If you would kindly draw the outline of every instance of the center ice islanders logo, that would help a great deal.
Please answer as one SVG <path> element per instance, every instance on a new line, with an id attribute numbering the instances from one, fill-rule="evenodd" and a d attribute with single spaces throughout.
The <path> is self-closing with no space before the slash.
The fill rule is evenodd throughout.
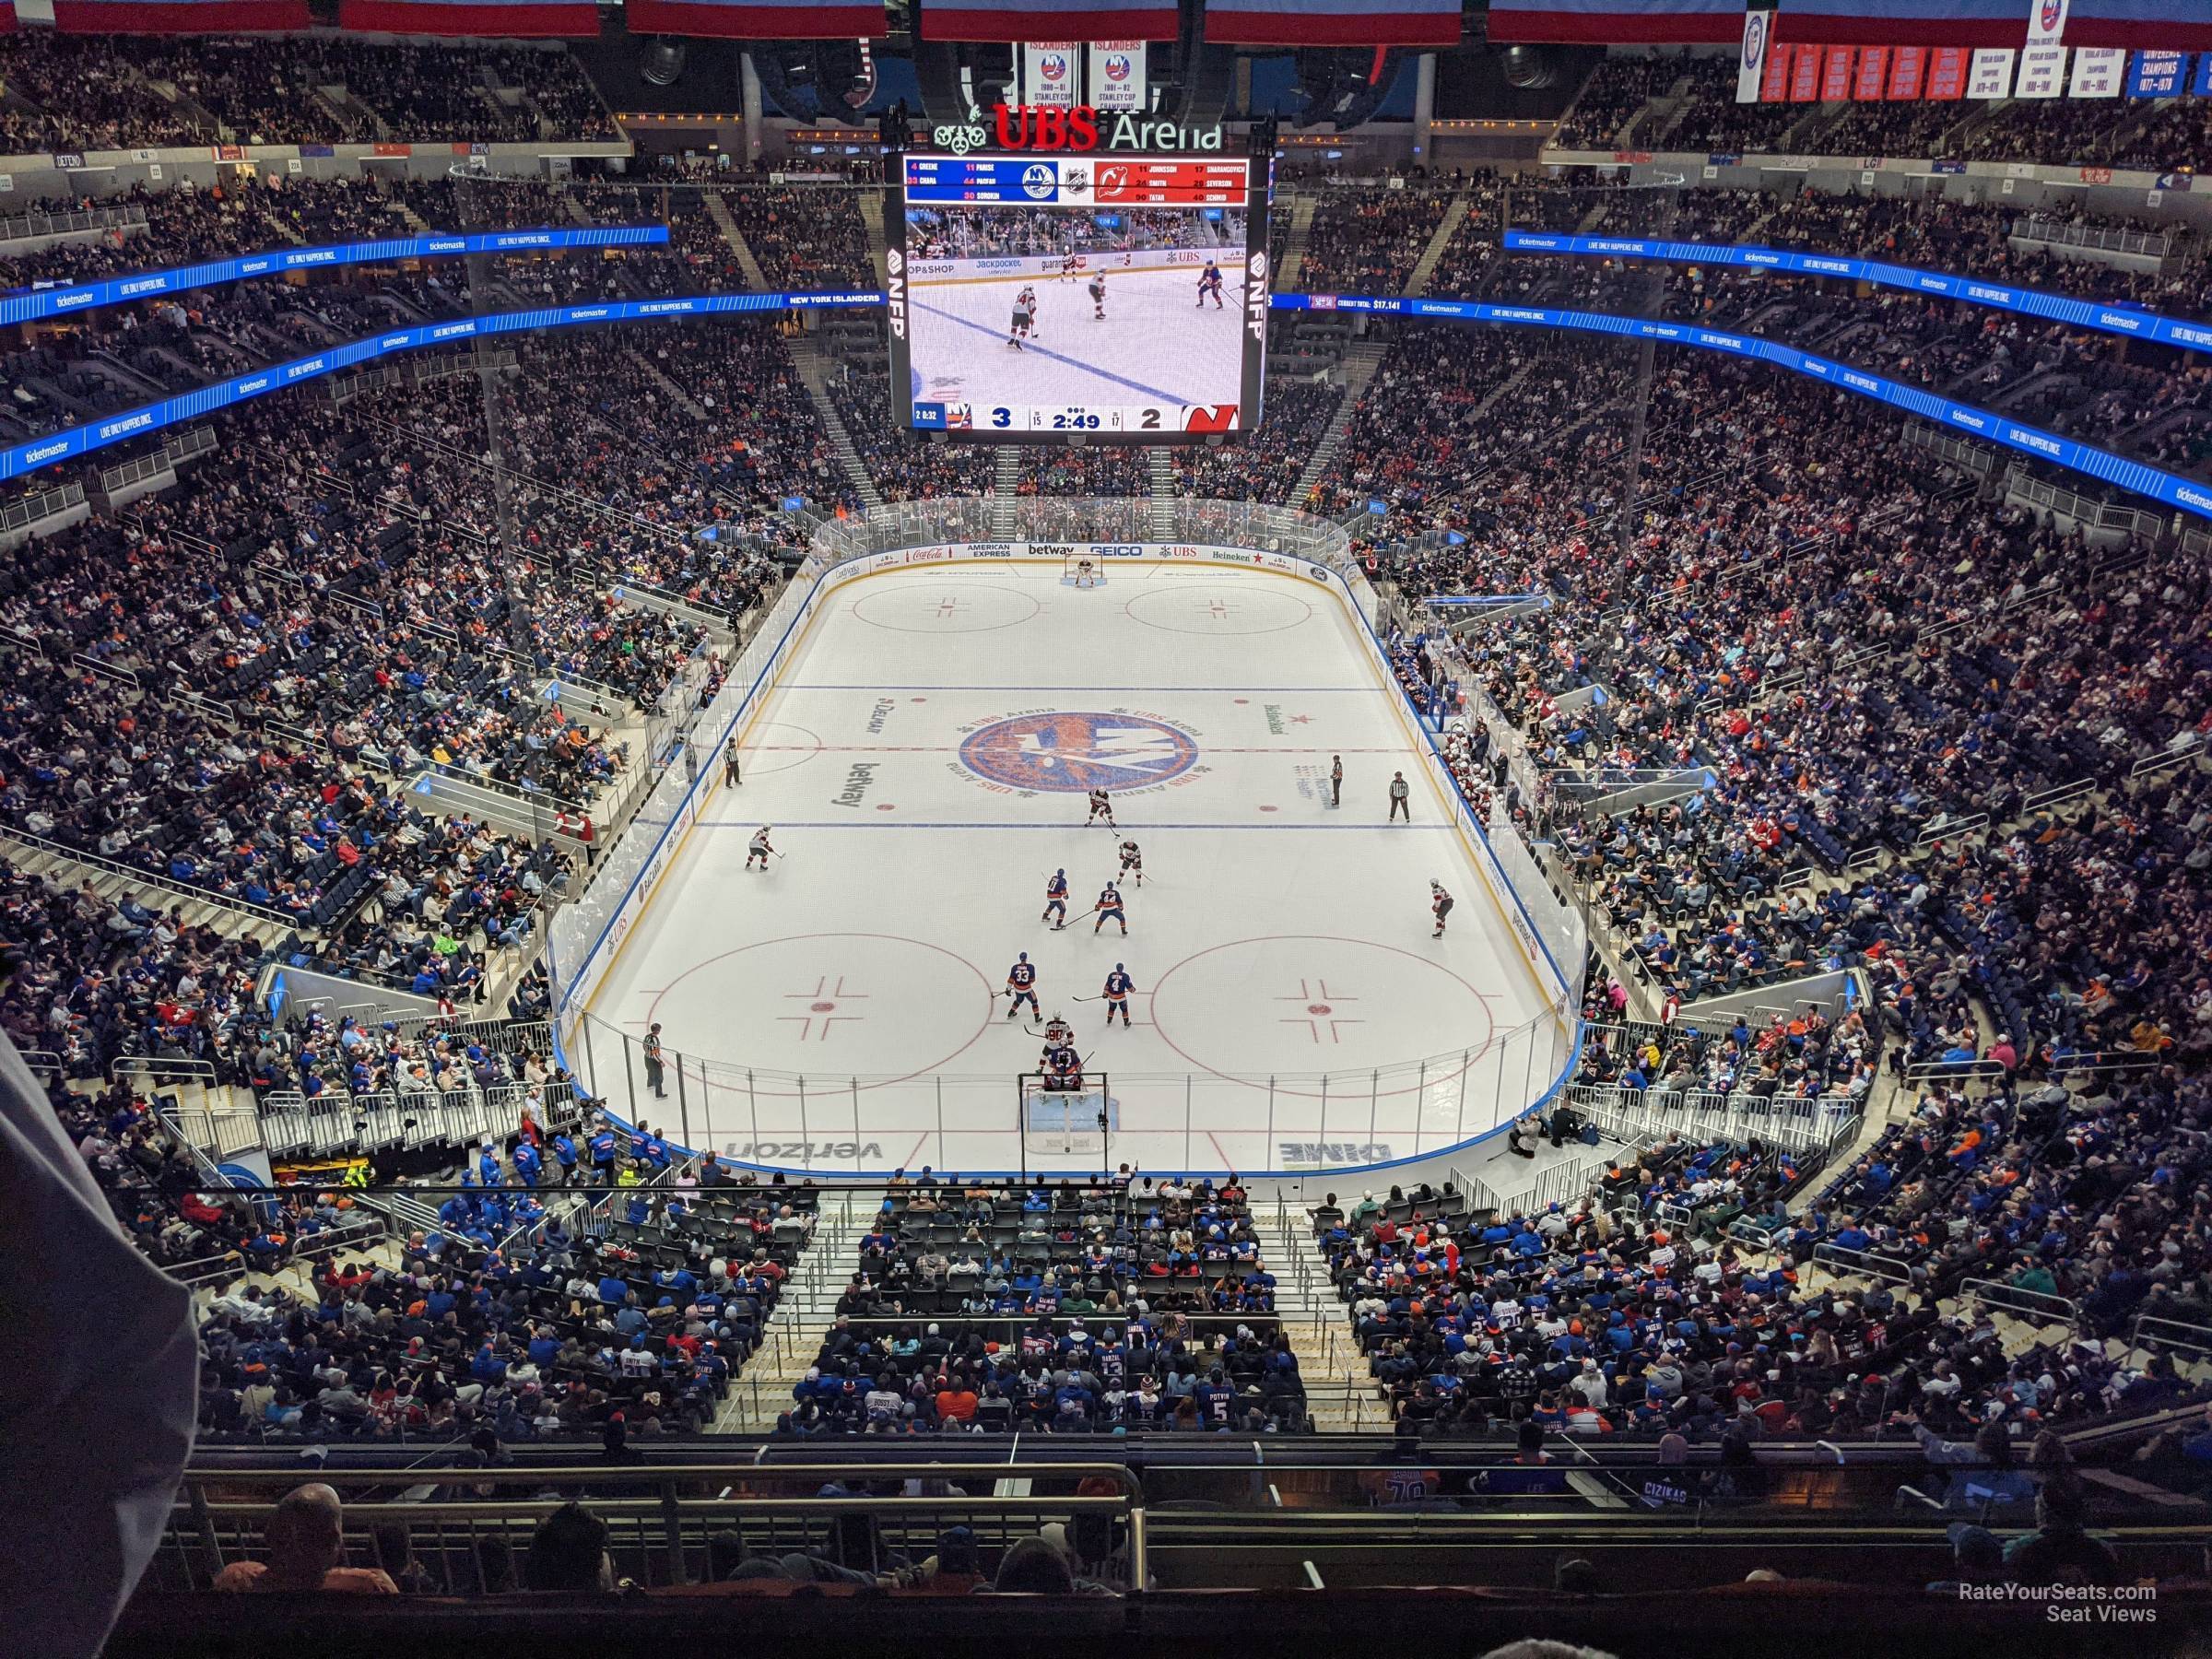
<path id="1" fill-rule="evenodd" d="M 962 764 L 987 781 L 1023 790 L 1081 794 L 1091 789 L 1131 790 L 1173 779 L 1190 769 L 1198 760 L 1198 748 L 1192 737 L 1171 726 L 1142 715 L 1082 712 L 1053 712 L 1018 716 L 983 726 L 964 738 L 959 752 Z"/>

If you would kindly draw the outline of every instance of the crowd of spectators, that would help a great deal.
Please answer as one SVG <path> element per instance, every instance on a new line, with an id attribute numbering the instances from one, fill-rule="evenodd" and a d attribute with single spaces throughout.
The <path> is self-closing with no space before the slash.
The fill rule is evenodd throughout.
<path id="1" fill-rule="evenodd" d="M 720 192 L 737 229 L 773 288 L 796 290 L 874 288 L 877 277 L 870 256 L 870 237 L 859 207 L 859 192 L 841 185 L 782 188 L 738 188 Z"/>
<path id="2" fill-rule="evenodd" d="M 1310 293 L 1386 295 L 1403 294 L 1418 263 L 1441 223 L 1454 194 L 1448 186 L 1424 182 L 1408 182 L 1394 189 L 1334 189 L 1322 192 L 1313 214 L 1298 275 L 1299 286 Z"/>
<path id="3" fill-rule="evenodd" d="M 45 29 L 18 30 L 0 41 L 0 76 L 23 104 L 0 115 L 0 139 L 14 153 L 72 152 L 229 141 L 253 144 L 372 140 L 534 141 L 542 137 L 596 139 L 615 136 L 613 120 L 576 59 L 560 46 L 367 41 L 332 35 L 134 39 L 126 53 L 114 37 L 63 34 Z M 318 88 L 342 88 L 347 101 L 335 107 L 313 95 Z M 521 92 L 512 102 L 491 91 L 491 82 Z M 367 121 L 349 118 L 356 104 Z"/>
<path id="4" fill-rule="evenodd" d="M 1610 149 L 1626 141 L 1624 127 L 1646 104 L 1667 91 L 1688 69 L 1685 58 L 1657 53 L 1647 56 L 1606 56 L 1590 75 L 1557 129 L 1551 144 L 1564 149 Z"/>
<path id="5" fill-rule="evenodd" d="M 611 1445 L 706 1428 L 759 1337 L 811 1227 L 814 1199 L 802 1189 L 736 1184 L 717 1170 L 688 1171 L 678 1183 L 618 1192 L 571 1222 L 516 1176 L 559 1151 L 559 1138 L 526 1129 L 484 1155 L 489 1180 L 468 1179 L 439 1205 L 438 1224 L 409 1235 L 394 1260 L 335 1258 L 314 1277 L 315 1297 L 236 1279 L 213 1298 L 202 1326 L 202 1433 L 221 1437 L 386 1440 L 487 1434 L 502 1446 L 586 1436 Z"/>
<path id="6" fill-rule="evenodd" d="M 1265 1432 L 1305 1427 L 1304 1396 L 1292 1347 L 1272 1316 L 1275 1280 L 1263 1262 L 1246 1194 L 1233 1174 L 1221 1183 L 1146 1180 L 1008 1185 L 924 1172 L 911 1184 L 900 1172 L 860 1246 L 860 1261 L 815 1363 L 795 1388 L 786 1427 L 800 1433 L 1093 1432 L 1118 1428 Z"/>
<path id="7" fill-rule="evenodd" d="M 1950 1248 L 1942 1273 L 1914 1272 L 1907 1282 L 1809 1283 L 1805 1272 L 1824 1242 L 1865 1250 L 1872 1226 L 1833 1207 L 1837 1189 L 1856 1193 L 1869 1178 L 1911 1189 L 1914 1224 L 1957 1242 L 2005 1226 L 1949 1196 L 1960 1172 L 2005 1206 L 2007 1181 L 1970 1172 L 1994 1163 L 1979 1125 L 1953 1140 L 1930 1120 L 1898 1137 L 1914 1149 L 1911 1160 L 1888 1143 L 1855 1165 L 1803 1217 L 1787 1213 L 1811 1172 L 1773 1148 L 1675 1134 L 1610 1166 L 1588 1199 L 1534 1211 L 1477 1209 L 1451 1188 L 1366 1195 L 1347 1210 L 1333 1195 L 1314 1212 L 1314 1230 L 1374 1376 L 1406 1434 L 1426 1438 L 1511 1429 L 1538 1453 L 1549 1436 L 1651 1435 L 1678 1448 L 1718 1445 L 1721 1473 L 1752 1482 L 1715 1495 L 1759 1496 L 1755 1443 L 1764 1437 L 1919 1438 L 1934 1463 L 2005 1463 L 2041 1430 L 2181 1402 L 2188 1392 L 2165 1359 L 2119 1363 L 2092 1341 L 2044 1340 L 2017 1350 L 1983 1309 L 1939 1310 L 1978 1265 L 1978 1248 Z M 2124 1222 L 2104 1247 L 2119 1251 L 2118 1275 L 2162 1248 Z M 2019 1194 L 2018 1231 L 2088 1232 L 2090 1222 L 2043 1216 Z M 2025 1521 L 2036 1489 L 2025 1484 L 1994 1499 L 2020 1506 L 1995 1518 Z M 2115 1193 L 2128 1182 L 2114 1168 L 2100 1189 Z M 2061 1171 L 2051 1194 L 2086 1182 Z M 2167 1277 L 2182 1279 L 2178 1249 Z"/>

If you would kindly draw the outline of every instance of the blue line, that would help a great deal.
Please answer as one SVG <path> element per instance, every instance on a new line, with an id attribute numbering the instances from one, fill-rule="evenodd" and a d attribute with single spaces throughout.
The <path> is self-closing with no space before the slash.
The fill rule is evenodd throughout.
<path id="1" fill-rule="evenodd" d="M 1146 396 L 1181 406 L 1196 401 L 1144 383 L 1041 347 L 1024 347 L 1025 350 L 1034 349 L 1037 354 L 1100 379 L 1133 390 Z M 912 304 L 914 311 L 926 312 L 996 338 L 997 330 L 914 300 Z"/>

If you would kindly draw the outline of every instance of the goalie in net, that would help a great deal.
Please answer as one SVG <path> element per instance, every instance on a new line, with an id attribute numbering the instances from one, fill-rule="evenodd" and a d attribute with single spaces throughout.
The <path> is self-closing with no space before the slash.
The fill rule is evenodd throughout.
<path id="1" fill-rule="evenodd" d="M 1092 554 L 1070 552 L 1064 561 L 1064 584 L 1079 587 L 1103 585 L 1104 578 L 1097 561 Z"/>

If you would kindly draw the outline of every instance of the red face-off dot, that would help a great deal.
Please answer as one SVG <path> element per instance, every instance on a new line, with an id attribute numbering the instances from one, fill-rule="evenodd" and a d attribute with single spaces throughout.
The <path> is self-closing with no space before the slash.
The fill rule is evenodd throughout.
<path id="1" fill-rule="evenodd" d="M 1316 1016 L 1325 1016 L 1333 1012 L 1330 1005 L 1324 1003 L 1308 1004 L 1308 1013 Z"/>
<path id="2" fill-rule="evenodd" d="M 818 1001 L 811 1004 L 809 1008 L 814 1012 L 829 1012 L 834 1010 L 837 1005 L 831 1001 Z"/>

